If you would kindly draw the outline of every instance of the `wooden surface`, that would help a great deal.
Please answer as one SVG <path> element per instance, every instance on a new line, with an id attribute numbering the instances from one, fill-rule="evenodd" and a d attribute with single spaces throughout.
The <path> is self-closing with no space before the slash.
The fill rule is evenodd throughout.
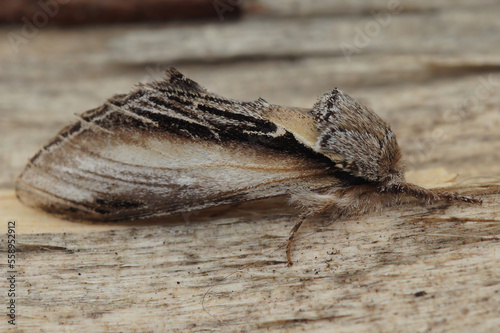
<path id="1" fill-rule="evenodd" d="M 500 217 L 498 212 L 500 187 L 500 34 L 498 1 L 435 1 L 402 2 L 400 10 L 389 15 L 389 22 L 361 44 L 358 33 L 376 22 L 372 12 L 388 9 L 388 1 L 336 2 L 244 1 L 241 8 L 248 15 L 238 22 L 186 23 L 82 28 L 66 30 L 43 26 L 23 44 L 12 45 L 7 38 L 0 39 L 0 99 L 2 144 L 0 148 L 0 216 L 3 220 L 1 269 L 5 273 L 7 219 L 15 219 L 18 245 L 17 331 L 232 331 L 430 331 L 495 332 L 500 324 Z M 171 64 L 211 90 L 229 97 L 247 100 L 263 97 L 271 103 L 309 107 L 326 91 L 337 86 L 368 105 L 391 123 L 406 158 L 411 181 L 430 187 L 445 186 L 483 198 L 483 205 L 424 207 L 409 204 L 373 215 L 332 222 L 325 216 L 309 220 L 300 231 L 292 255 L 296 265 L 287 268 L 283 247 L 298 212 L 286 204 L 286 198 L 216 209 L 154 221 L 110 225 L 67 222 L 20 205 L 12 192 L 14 179 L 32 155 L 75 115 L 98 105 L 114 93 L 127 92 L 137 81 L 150 81 Z M 22 26 L 0 27 L 0 35 L 22 34 Z M 352 46 L 359 50 L 346 59 L 343 48 Z M 0 320 L 0 330 L 8 327 L 6 318 Z M 1 283 L 3 298 L 7 286 Z"/>

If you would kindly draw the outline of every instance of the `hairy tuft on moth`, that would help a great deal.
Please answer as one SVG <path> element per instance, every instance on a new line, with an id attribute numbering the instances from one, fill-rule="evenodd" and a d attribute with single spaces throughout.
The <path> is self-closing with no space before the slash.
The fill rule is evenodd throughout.
<path id="1" fill-rule="evenodd" d="M 287 246 L 287 260 L 291 264 L 290 250 L 295 234 L 307 216 L 328 212 L 337 217 L 366 213 L 397 204 L 411 196 L 426 205 L 441 201 L 481 202 L 475 199 L 451 193 L 432 191 L 406 182 L 404 178 L 401 152 L 394 134 L 387 123 L 373 112 L 338 89 L 328 92 L 310 109 L 273 105 L 260 98 L 252 103 L 228 99 L 212 93 L 171 67 L 164 80 L 139 86 L 128 94 L 115 95 L 98 108 L 83 113 L 78 120 L 61 131 L 32 158 L 16 181 L 16 192 L 19 200 L 28 205 L 73 220 L 108 221 L 122 221 L 149 218 L 289 194 L 290 202 L 302 209 L 303 214 L 292 230 Z"/>

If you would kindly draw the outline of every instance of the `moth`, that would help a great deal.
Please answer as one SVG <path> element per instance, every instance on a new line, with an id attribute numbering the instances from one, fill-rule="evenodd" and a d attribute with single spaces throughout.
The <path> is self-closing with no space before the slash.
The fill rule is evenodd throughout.
<path id="1" fill-rule="evenodd" d="M 304 213 L 292 230 L 287 249 L 287 257 L 290 264 L 290 248 L 295 234 L 306 217 L 327 211 L 338 217 L 365 213 L 396 204 L 411 196 L 425 204 L 447 201 L 480 202 L 475 199 L 457 194 L 430 190 L 405 182 L 401 152 L 393 132 L 387 123 L 369 109 L 338 89 L 326 92 L 311 109 L 273 105 L 261 98 L 250 102 L 237 101 L 214 94 L 171 67 L 162 81 L 138 85 L 131 93 L 114 95 L 101 106 L 81 114 L 76 122 L 63 129 L 31 159 L 15 183 L 17 197 L 25 204 L 71 220 L 120 221 L 143 219 L 289 194 L 291 203 L 300 207 Z"/>

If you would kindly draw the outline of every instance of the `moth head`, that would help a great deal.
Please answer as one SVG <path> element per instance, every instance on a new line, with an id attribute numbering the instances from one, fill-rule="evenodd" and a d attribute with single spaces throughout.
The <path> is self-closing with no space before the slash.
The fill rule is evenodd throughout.
<path id="1" fill-rule="evenodd" d="M 315 150 L 335 162 L 335 167 L 355 176 L 371 182 L 386 182 L 394 178 L 402 178 L 403 168 L 401 164 L 401 152 L 394 134 L 388 124 L 375 113 L 340 90 L 336 88 L 322 96 L 314 106 L 311 112 L 314 118 L 319 135 L 316 142 Z"/>

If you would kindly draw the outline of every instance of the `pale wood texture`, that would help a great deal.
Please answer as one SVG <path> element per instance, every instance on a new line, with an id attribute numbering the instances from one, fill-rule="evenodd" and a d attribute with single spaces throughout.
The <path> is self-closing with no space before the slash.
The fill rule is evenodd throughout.
<path id="1" fill-rule="evenodd" d="M 18 331 L 270 331 L 430 331 L 495 332 L 500 326 L 500 220 L 498 211 L 500 187 L 500 30 L 498 1 L 402 1 L 401 11 L 391 14 L 389 23 L 372 32 L 365 45 L 356 42 L 357 27 L 362 31 L 376 23 L 371 11 L 387 10 L 389 1 L 316 2 L 245 0 L 240 8 L 249 14 L 239 22 L 97 27 L 67 30 L 41 28 L 23 44 L 13 47 L 5 37 L 0 42 L 0 99 L 2 144 L 0 148 L 0 215 L 5 234 L 8 218 L 17 220 L 18 260 L 17 327 Z M 134 83 L 161 77 L 161 71 L 171 64 L 211 90 L 228 97 L 251 100 L 262 97 L 272 103 L 308 107 L 325 91 L 337 86 L 368 105 L 391 123 L 408 163 L 410 180 L 429 187 L 450 186 L 460 192 L 480 196 L 485 202 L 480 206 L 470 205 L 426 207 L 410 204 L 372 215 L 331 222 L 327 217 L 316 217 L 305 223 L 293 248 L 294 267 L 287 268 L 283 246 L 298 214 L 284 198 L 175 216 L 162 220 L 121 224 L 88 224 L 69 222 L 26 208 L 16 201 L 12 188 L 15 177 L 32 155 L 76 114 L 99 105 L 112 94 L 129 91 Z M 21 26 L 0 27 L 0 35 L 22 34 Z M 347 60 L 340 45 L 356 46 L 359 50 Z M 3 251 L 2 272 L 6 272 L 6 237 L 0 242 Z M 7 327 L 7 319 L 0 320 L 0 330 Z"/>

